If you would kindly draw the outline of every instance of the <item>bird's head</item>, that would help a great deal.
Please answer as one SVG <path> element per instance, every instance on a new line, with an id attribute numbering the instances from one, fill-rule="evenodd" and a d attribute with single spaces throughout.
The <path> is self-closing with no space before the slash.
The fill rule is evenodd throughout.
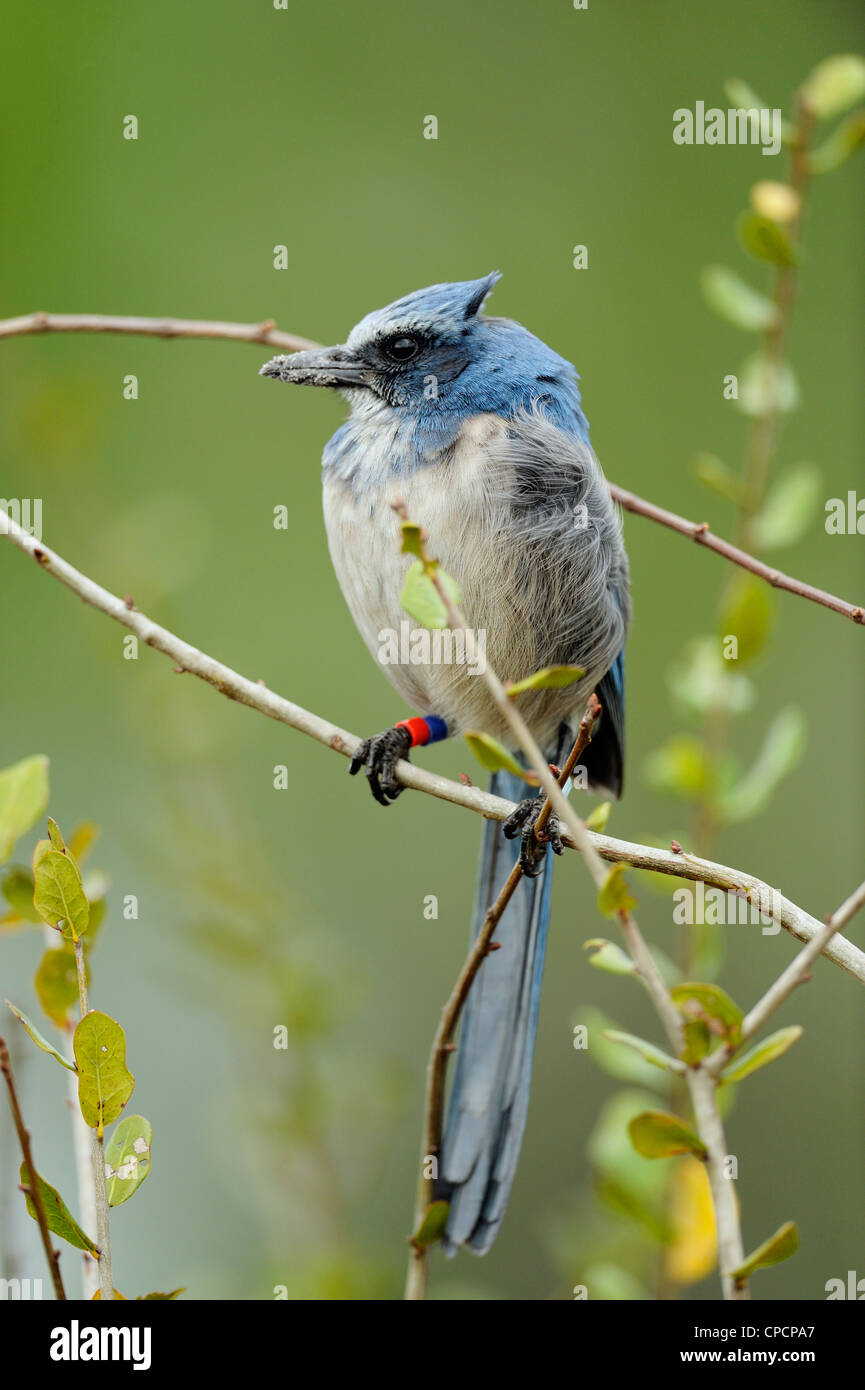
<path id="1" fill-rule="evenodd" d="M 470 369 L 477 371 L 490 351 L 489 327 L 502 321 L 489 319 L 480 314 L 481 306 L 500 276 L 497 271 L 473 281 L 440 284 L 414 292 L 362 318 L 342 345 L 277 356 L 262 367 L 259 374 L 287 382 L 336 388 L 354 404 L 371 393 L 392 408 L 408 410 L 425 408 L 430 402 L 447 397 L 450 389 Z"/>

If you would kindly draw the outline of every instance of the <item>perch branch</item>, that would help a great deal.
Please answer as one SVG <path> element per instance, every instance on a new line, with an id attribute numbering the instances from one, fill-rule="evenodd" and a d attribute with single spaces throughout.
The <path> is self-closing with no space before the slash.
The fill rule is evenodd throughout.
<path id="1" fill-rule="evenodd" d="M 43 1246 L 50 1270 L 56 1299 L 67 1300 L 60 1270 L 59 1253 L 52 1242 L 41 1191 L 31 1149 L 29 1132 L 24 1124 L 16 1089 L 8 1049 L 4 1039 L 0 1036 L 0 1068 L 8 1089 L 11 1109 L 28 1177 L 27 1186 L 22 1188 L 32 1200 Z"/>

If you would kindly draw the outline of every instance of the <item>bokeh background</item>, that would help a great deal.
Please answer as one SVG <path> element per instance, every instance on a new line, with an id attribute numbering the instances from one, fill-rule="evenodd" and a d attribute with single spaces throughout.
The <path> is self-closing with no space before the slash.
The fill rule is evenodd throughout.
<path id="1" fill-rule="evenodd" d="M 716 260 L 748 270 L 731 228 L 753 181 L 779 172 L 757 149 L 675 147 L 671 112 L 699 100 L 726 107 L 723 80 L 740 76 L 779 106 L 820 57 L 865 47 L 864 6 L 851 0 L 596 3 L 579 13 L 566 1 L 292 6 L 222 0 L 44 9 L 9 0 L 3 84 L 2 315 L 39 309 L 262 320 L 323 342 L 340 341 L 363 313 L 423 284 L 503 270 L 491 311 L 517 318 L 578 365 L 595 446 L 610 478 L 684 514 L 729 530 L 730 510 L 695 480 L 690 461 L 703 448 L 739 463 L 747 424 L 720 395 L 749 345 L 710 313 L 699 294 L 699 268 Z M 96 860 L 112 877 L 110 914 L 94 963 L 93 1002 L 124 1023 L 137 1085 L 132 1105 L 155 1125 L 154 1167 L 147 1184 L 113 1219 L 117 1283 L 128 1295 L 182 1284 L 197 1298 L 268 1298 L 277 1283 L 299 1298 L 399 1297 L 412 1204 L 426 1055 L 441 1006 L 464 954 L 479 825 L 452 807 L 410 794 L 385 815 L 322 747 L 223 699 L 152 652 L 124 661 L 121 633 L 0 543 L 0 767 L 36 751 L 51 756 L 51 812 L 65 828 L 90 817 L 104 826 Z M 345 410 L 330 394 L 284 392 L 256 376 L 267 350 L 228 343 L 46 335 L 2 343 L 0 494 L 44 498 L 44 539 L 86 572 L 206 650 L 342 726 L 368 734 L 405 715 L 356 635 L 331 571 L 319 511 L 319 452 Z M 582 941 L 600 931 L 586 874 L 571 855 L 559 867 L 529 1125 L 509 1215 L 490 1256 L 433 1262 L 433 1294 L 443 1298 L 568 1298 L 591 1253 L 628 1245 L 627 1222 L 596 1204 L 586 1142 L 616 1083 L 572 1047 L 572 1027 L 589 1003 L 655 1038 L 650 1009 L 631 984 L 588 968 Z M 760 1297 L 821 1299 L 827 1279 L 865 1268 L 863 993 L 856 983 L 823 961 L 778 1021 L 804 1023 L 805 1037 L 783 1061 L 745 1084 L 729 1122 L 748 1248 L 789 1218 L 800 1223 L 802 1251 L 759 1279 Z M 863 877 L 863 632 L 835 615 L 781 594 L 771 646 L 755 671 L 761 700 L 730 736 L 744 763 L 753 757 L 774 709 L 793 700 L 809 716 L 808 754 L 760 818 L 719 838 L 716 855 L 757 873 L 821 917 Z M 802 386 L 802 408 L 786 423 L 777 466 L 808 460 L 822 468 L 826 498 L 863 490 L 863 166 L 852 163 L 814 188 L 791 352 Z M 646 784 L 646 758 L 686 721 L 673 704 L 666 674 L 690 636 L 712 628 L 724 563 L 646 521 L 627 518 L 636 612 L 629 648 L 629 784 L 612 833 L 664 842 L 683 824 L 682 809 Z M 73 1200 L 63 1073 L 19 1045 L 18 1066 L 40 1167 Z M 853 600 L 865 593 L 862 537 L 827 537 L 819 520 L 780 564 Z M 724 985 L 747 1005 L 792 956 L 792 941 L 738 928 L 728 940 Z M 41 1272 L 34 1226 L 8 1207 L 12 1178 L 6 1107 L 0 1107 L 6 1253 L 24 1274 Z M 26 932 L 0 937 L 0 992 L 35 1013 L 30 984 L 40 941 Z M 670 900 L 641 883 L 640 921 L 650 938 L 671 949 Z M 442 746 L 419 760 L 448 774 L 477 773 L 465 748 Z M 683 1297 L 715 1297 L 712 1277 L 684 1290 Z M 139 921 L 123 921 L 120 903 L 137 893 Z M 621 1263 L 651 1293 L 653 1285 L 625 1251 Z M 589 269 L 572 269 L 574 244 L 589 246 Z M 137 143 L 120 136 L 128 113 L 141 121 Z M 271 785 L 277 763 L 290 767 L 289 791 Z M 272 508 L 289 506 L 288 530 L 273 530 Z M 125 375 L 139 377 L 140 399 L 123 400 Z M 438 116 L 439 140 L 422 139 L 425 115 Z M 272 1030 L 287 1025 L 290 1049 L 274 1051 Z M 273 269 L 275 244 L 288 244 L 289 268 Z M 423 917 L 426 894 L 439 896 L 439 920 Z"/>

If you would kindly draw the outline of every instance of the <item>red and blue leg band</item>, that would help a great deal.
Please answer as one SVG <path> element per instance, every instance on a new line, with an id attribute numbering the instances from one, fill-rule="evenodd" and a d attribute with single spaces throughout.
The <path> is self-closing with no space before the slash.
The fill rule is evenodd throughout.
<path id="1" fill-rule="evenodd" d="M 394 727 L 407 729 L 411 736 L 411 747 L 422 746 L 446 739 L 448 735 L 446 721 L 435 715 L 424 717 L 414 717 L 400 722 Z"/>

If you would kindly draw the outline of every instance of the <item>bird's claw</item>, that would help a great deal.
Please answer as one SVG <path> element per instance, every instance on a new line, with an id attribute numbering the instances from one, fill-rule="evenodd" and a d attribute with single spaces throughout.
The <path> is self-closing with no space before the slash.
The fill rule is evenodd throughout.
<path id="1" fill-rule="evenodd" d="M 554 812 L 549 815 L 539 838 L 536 834 L 537 821 L 546 802 L 546 797 L 525 797 L 502 825 L 505 838 L 512 839 L 519 835 L 521 839 L 519 863 L 524 875 L 530 878 L 538 877 L 543 867 L 548 843 L 556 855 L 562 855 L 564 848 L 561 837 L 559 820 Z"/>
<path id="2" fill-rule="evenodd" d="M 406 788 L 396 779 L 396 763 L 401 759 L 407 759 L 412 743 L 410 731 L 403 727 L 392 727 L 361 742 L 352 757 L 349 767 L 349 774 L 355 776 L 363 767 L 373 796 L 382 806 L 389 806 Z"/>

